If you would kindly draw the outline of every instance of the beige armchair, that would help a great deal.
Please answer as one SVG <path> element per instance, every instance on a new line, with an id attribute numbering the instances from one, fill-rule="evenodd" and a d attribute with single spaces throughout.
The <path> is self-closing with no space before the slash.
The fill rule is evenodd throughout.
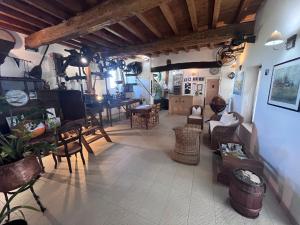
<path id="1" fill-rule="evenodd" d="M 238 127 L 243 123 L 243 117 L 239 114 L 236 112 L 229 112 L 229 114 L 233 114 L 237 121 L 231 124 L 225 124 L 220 121 L 221 117 L 222 116 L 214 116 L 209 122 L 209 127 L 210 141 L 212 146 L 217 146 L 221 142 L 232 141 L 234 138 L 235 132 Z"/>

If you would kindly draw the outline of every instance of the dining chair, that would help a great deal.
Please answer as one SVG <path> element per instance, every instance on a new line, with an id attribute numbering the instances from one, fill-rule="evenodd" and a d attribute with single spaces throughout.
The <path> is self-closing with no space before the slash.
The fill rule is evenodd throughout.
<path id="1" fill-rule="evenodd" d="M 85 162 L 82 150 L 82 145 L 81 141 L 82 137 L 82 124 L 74 122 L 68 122 L 68 123 L 61 127 L 57 130 L 56 140 L 57 148 L 53 151 L 52 155 L 55 163 L 55 170 L 57 167 L 57 157 L 61 158 L 62 157 L 68 158 L 67 159 L 68 166 L 69 168 L 69 172 L 72 173 L 71 159 L 70 161 L 71 156 L 75 154 L 76 158 L 77 157 L 77 153 L 80 153 L 81 158 L 84 165 L 85 165 Z"/>

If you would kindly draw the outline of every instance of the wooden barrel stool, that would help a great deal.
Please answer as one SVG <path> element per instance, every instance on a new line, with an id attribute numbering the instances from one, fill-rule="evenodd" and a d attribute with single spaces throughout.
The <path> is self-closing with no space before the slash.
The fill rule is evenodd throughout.
<path id="1" fill-rule="evenodd" d="M 264 182 L 262 177 L 259 176 L 251 171 L 242 169 L 238 169 L 233 172 L 233 177 L 230 182 L 229 193 L 231 206 L 239 213 L 244 216 L 250 218 L 254 218 L 258 217 L 262 207 L 262 202 L 264 194 L 266 190 L 266 186 Z"/>

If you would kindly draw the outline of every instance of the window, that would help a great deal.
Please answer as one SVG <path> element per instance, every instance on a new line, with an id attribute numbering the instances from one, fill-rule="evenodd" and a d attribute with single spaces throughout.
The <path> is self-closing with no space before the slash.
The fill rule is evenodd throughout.
<path id="1" fill-rule="evenodd" d="M 110 88 L 112 89 L 116 88 L 117 73 L 117 70 L 112 70 L 108 73 L 112 76 L 109 78 Z"/>

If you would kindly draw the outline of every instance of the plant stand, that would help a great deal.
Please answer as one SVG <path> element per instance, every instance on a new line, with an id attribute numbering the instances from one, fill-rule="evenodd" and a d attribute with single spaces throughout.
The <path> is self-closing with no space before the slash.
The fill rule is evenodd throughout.
<path id="1" fill-rule="evenodd" d="M 39 199 L 39 196 L 34 192 L 33 186 L 40 176 L 42 169 L 36 157 L 34 156 L 28 156 L 18 161 L 8 164 L 4 165 L 0 167 L 0 192 L 4 193 L 5 199 L 7 203 L 7 209 L 10 210 L 9 204 L 11 200 L 9 200 L 8 195 L 15 195 L 19 193 L 29 189 L 32 193 L 34 198 L 39 206 L 42 212 L 46 211 Z M 10 219 L 10 215 L 8 215 L 8 222 Z"/>
<path id="2" fill-rule="evenodd" d="M 21 193 L 29 189 L 30 189 L 31 193 L 32 193 L 35 200 L 39 206 L 42 213 L 43 212 L 47 209 L 41 204 L 40 198 L 35 192 L 33 186 L 35 183 L 39 178 L 39 176 L 28 183 L 27 187 L 21 192 L 19 193 Z M 18 192 L 20 190 L 15 190 L 17 191 L 9 192 L 3 192 L 5 199 L 8 204 L 7 206 L 7 210 L 10 211 L 9 198 L 8 194 L 9 195 L 12 195 Z M 10 214 L 8 214 L 7 218 L 7 222 L 11 221 L 10 220 Z"/>

